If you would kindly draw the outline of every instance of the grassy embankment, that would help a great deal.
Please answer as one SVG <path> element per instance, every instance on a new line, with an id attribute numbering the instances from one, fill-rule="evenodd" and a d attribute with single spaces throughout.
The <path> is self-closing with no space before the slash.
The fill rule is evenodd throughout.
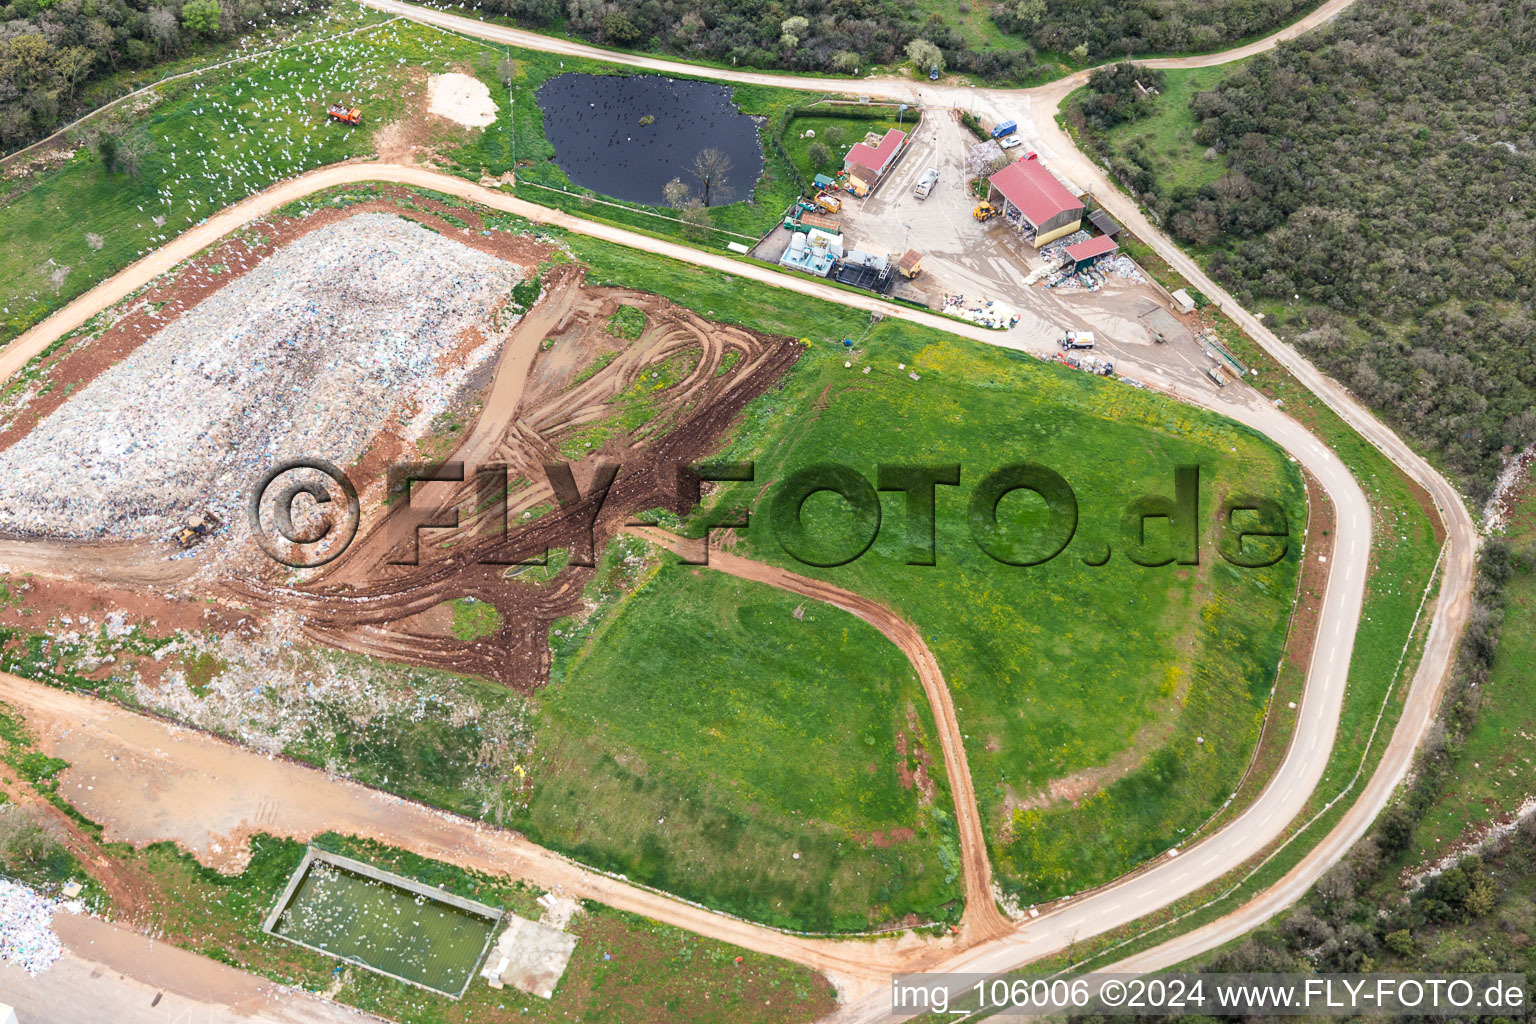
<path id="1" fill-rule="evenodd" d="M 638 1024 L 682 1011 L 688 1019 L 721 1024 L 754 1021 L 771 1024 L 790 1018 L 813 1018 L 828 1012 L 834 1004 L 829 984 L 809 970 L 588 901 L 567 927 L 580 941 L 552 1000 L 525 995 L 513 989 L 493 990 L 475 977 L 463 999 L 456 1001 L 348 964 L 336 978 L 337 961 L 262 932 L 261 926 L 303 856 L 304 843 L 259 834 L 251 839 L 251 861 L 242 872 L 229 876 L 204 867 L 166 842 L 138 850 L 121 843 L 99 843 L 115 874 L 155 894 L 153 903 L 140 908 L 136 926 L 152 930 L 164 940 L 233 966 L 313 991 L 328 990 L 336 1001 L 405 1024 L 507 1024 L 516 1021 L 602 1020 L 614 1024 Z M 536 901 L 542 891 L 519 882 L 459 868 L 365 839 L 326 833 L 315 840 L 317 846 L 537 921 L 543 911 Z M 0 710 L 4 759 L 38 756 L 13 710 Z M 93 885 L 86 892 L 98 910 L 109 909 L 109 898 Z M 83 826 L 99 837 L 99 829 L 85 821 Z M 69 877 L 88 877 L 78 866 Z"/>
<path id="2" fill-rule="evenodd" d="M 840 115 L 836 108 L 824 107 L 827 113 L 799 114 L 790 121 L 783 140 L 784 149 L 797 170 L 810 183 L 819 173 L 834 176 L 842 166 L 843 158 L 849 147 L 862 140 L 867 132 L 881 134 L 899 127 L 910 131 L 914 120 L 913 112 L 909 112 L 903 117 L 896 107 L 879 105 L 858 108 L 858 112 L 874 116 L 858 117 Z M 831 155 L 830 161 L 818 165 L 811 160 L 810 149 L 817 141 L 828 145 Z M 816 132 L 812 138 L 803 134 L 808 130 Z"/>
<path id="3" fill-rule="evenodd" d="M 826 578 L 893 604 L 928 635 L 953 688 L 969 740 L 968 754 L 1004 878 L 1028 900 L 1070 891 L 1126 869 L 1197 824 L 1229 794 L 1249 756 L 1276 665 L 1294 578 L 1291 559 L 1274 570 L 1234 573 L 1208 546 L 1199 570 L 1134 568 L 1120 558 L 1098 571 L 1080 564 L 1080 547 L 1040 570 L 1007 568 L 982 557 L 969 539 L 961 500 L 940 489 L 940 568 L 904 567 L 899 526 L 885 528 L 871 553 L 848 569 L 823 572 Z M 1203 510 L 1231 489 L 1257 489 L 1283 499 L 1294 522 L 1302 519 L 1299 482 L 1281 457 L 1251 434 L 1183 406 L 889 320 L 865 334 L 865 316 L 803 299 L 789 306 L 769 291 L 741 292 L 719 276 L 574 237 L 567 242 L 598 280 L 654 290 L 720 319 L 815 340 L 783 391 L 761 400 L 749 414 L 743 439 L 728 454 L 759 459 L 757 489 L 792 465 L 835 458 L 872 475 L 876 461 L 965 460 L 967 485 L 996 467 L 1025 456 L 1063 468 L 1083 501 L 1082 536 L 1118 543 L 1118 513 L 1125 502 L 1142 493 L 1172 493 L 1172 465 L 1189 460 L 1205 463 Z M 1059 800 L 1011 813 L 1056 781 L 1111 763 L 1129 772 L 1080 808 Z M 834 338 L 861 337 L 860 351 L 879 354 L 871 375 L 844 369 Z M 754 529 L 749 550 L 761 557 L 787 563 L 784 553 Z M 1133 743 L 1159 748 L 1155 758 L 1116 761 Z M 886 521 L 899 525 L 903 512 L 887 497 Z M 895 370 L 899 361 L 920 372 L 920 383 Z M 1175 720 L 1165 732 L 1148 723 Z M 1124 452 L 1137 453 L 1129 474 Z"/>
<path id="4" fill-rule="evenodd" d="M 1478 690 L 1474 724 L 1455 754 L 1457 761 L 1455 781 L 1445 786 L 1441 798 L 1424 813 L 1414 833 L 1413 849 L 1421 859 L 1432 860 L 1464 834 L 1519 809 L 1536 791 L 1536 759 L 1530 747 L 1536 736 L 1536 586 L 1536 489 L 1527 483 L 1515 507 L 1505 535 L 1517 555 L 1511 577 L 1505 585 L 1503 622 L 1496 657 L 1488 680 Z"/>

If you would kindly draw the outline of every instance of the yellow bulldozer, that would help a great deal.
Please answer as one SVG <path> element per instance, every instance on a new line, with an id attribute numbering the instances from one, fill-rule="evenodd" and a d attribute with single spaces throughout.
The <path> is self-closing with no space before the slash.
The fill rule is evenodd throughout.
<path id="1" fill-rule="evenodd" d="M 979 222 L 984 222 L 997 216 L 1000 211 L 988 201 L 982 201 L 973 210 L 973 217 Z"/>
<path id="2" fill-rule="evenodd" d="M 181 549 L 189 549 L 214 532 L 222 525 L 222 519 L 210 510 L 205 510 L 191 517 L 187 524 L 174 535 L 174 541 Z"/>

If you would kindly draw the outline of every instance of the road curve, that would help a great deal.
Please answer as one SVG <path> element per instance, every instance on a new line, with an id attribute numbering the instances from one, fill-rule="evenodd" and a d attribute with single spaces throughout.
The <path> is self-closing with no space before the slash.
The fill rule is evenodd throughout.
<path id="1" fill-rule="evenodd" d="M 1311 738 L 1309 745 L 1293 745 L 1275 778 L 1246 812 L 1180 857 L 1163 861 L 1116 885 L 1073 902 L 1066 909 L 1030 922 L 1008 937 L 990 941 L 963 955 L 963 962 L 1012 966 L 1060 949 L 1076 939 L 1134 920 L 1151 910 L 1196 889 L 1265 846 L 1300 809 L 1325 766 L 1343 697 L 1348 659 L 1361 606 L 1370 546 L 1370 510 L 1355 480 L 1337 457 L 1296 423 L 1248 389 L 1232 389 L 1216 394 L 1188 397 L 1263 431 L 1291 452 L 1320 481 L 1338 512 L 1338 535 L 1323 606 L 1323 629 L 1310 670 L 1297 735 Z M 586 221 L 454 177 L 416 167 L 351 162 L 327 167 L 279 184 L 197 226 L 83 296 L 13 343 L 0 359 L 22 360 L 67 330 L 235 228 L 288 203 L 325 188 L 371 181 L 392 182 L 429 188 L 541 222 L 725 272 L 774 287 L 861 308 L 990 343 L 1004 341 L 1007 335 L 827 286 L 820 281 Z M 847 962 L 831 968 L 823 958 L 769 930 L 733 927 L 727 940 L 816 966 L 861 983 L 895 963 L 866 948 L 851 976 Z M 691 914 L 687 926 L 723 938 Z M 843 985 L 850 996 L 864 985 Z M 1176 391 L 1149 372 L 1146 378 Z M 859 1012 L 869 1012 L 872 1004 L 859 1004 Z"/>
<path id="2" fill-rule="evenodd" d="M 1414 753 L 1431 725 L 1449 678 L 1456 647 L 1470 612 L 1478 533 L 1462 497 L 1453 485 L 1353 396 L 1265 326 L 1154 225 L 1135 202 L 1119 191 L 1098 166 L 1080 152 L 1055 121 L 1062 95 L 1031 105 L 1030 116 L 1048 156 L 1091 193 L 1105 208 L 1212 301 L 1307 388 L 1431 495 L 1447 533 L 1441 560 L 1440 592 L 1423 654 L 1400 717 L 1379 764 L 1339 823 L 1279 882 L 1230 915 L 1123 962 L 1126 970 L 1152 970 L 1173 965 L 1244 934 L 1296 900 L 1366 832 L 1411 768 Z"/>

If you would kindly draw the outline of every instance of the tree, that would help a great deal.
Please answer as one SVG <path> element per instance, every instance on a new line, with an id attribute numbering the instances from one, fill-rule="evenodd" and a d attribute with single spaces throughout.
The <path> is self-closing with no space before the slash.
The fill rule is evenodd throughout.
<path id="1" fill-rule="evenodd" d="M 844 74 L 856 74 L 860 65 L 860 57 L 858 53 L 847 50 L 838 50 L 831 56 L 831 65 L 834 70 Z"/>
<path id="2" fill-rule="evenodd" d="M 690 187 L 675 176 L 663 186 L 664 199 L 667 206 L 678 209 L 682 209 L 689 198 L 690 192 Z"/>
<path id="3" fill-rule="evenodd" d="M 120 141 L 117 136 L 105 133 L 98 137 L 96 144 L 97 151 L 103 165 L 109 172 L 116 169 Z"/>
<path id="4" fill-rule="evenodd" d="M 1046 6 L 1044 0 L 1017 0 L 1011 7 L 1011 13 L 1019 31 L 1026 33 L 1032 31 L 1044 20 L 1046 13 Z"/>
<path id="5" fill-rule="evenodd" d="M 116 164 L 115 169 L 130 177 L 137 177 L 141 170 L 143 158 L 148 155 L 152 148 L 147 136 L 135 133 L 121 140 L 116 150 Z"/>
<path id="6" fill-rule="evenodd" d="M 1414 951 L 1414 944 L 1411 932 L 1407 929 L 1398 929 L 1385 934 L 1383 942 L 1386 948 L 1397 956 L 1405 958 L 1411 956 Z"/>
<path id="7" fill-rule="evenodd" d="M 925 39 L 918 38 L 909 42 L 906 47 L 906 54 L 910 62 L 920 71 L 925 73 L 936 67 L 941 73 L 944 68 L 944 55 L 937 45 Z"/>
<path id="8" fill-rule="evenodd" d="M 179 30 L 177 16 L 171 8 L 161 7 L 151 12 L 148 19 L 149 34 L 157 46 L 159 55 L 163 57 L 176 47 L 179 41 Z"/>
<path id="9" fill-rule="evenodd" d="M 498 64 L 498 78 L 504 88 L 510 88 L 515 78 L 515 65 L 510 57 L 502 57 Z"/>
<path id="10" fill-rule="evenodd" d="M 732 161 L 725 152 L 715 147 L 707 147 L 696 155 L 691 166 L 691 173 L 697 180 L 702 191 L 702 202 L 705 207 L 715 205 L 715 200 L 724 201 L 730 197 L 729 175 L 733 169 Z"/>
<path id="11" fill-rule="evenodd" d="M 182 27 L 194 37 L 212 38 L 218 34 L 220 21 L 221 10 L 218 0 L 187 0 L 182 9 Z"/>
<path id="12" fill-rule="evenodd" d="M 795 49 L 806 35 L 809 30 L 809 24 L 806 18 L 799 16 L 795 16 L 783 20 L 781 24 L 780 44 L 786 49 Z"/>
<path id="13" fill-rule="evenodd" d="M 604 15 L 602 22 L 602 36 L 604 40 L 623 45 L 635 44 L 644 38 L 644 32 L 622 11 L 615 10 Z"/>
<path id="14" fill-rule="evenodd" d="M 58 74 L 65 88 L 65 97 L 67 101 L 73 102 L 79 86 L 86 78 L 97 60 L 94 53 L 85 47 L 75 46 L 60 51 L 55 59 Z"/>
<path id="15" fill-rule="evenodd" d="M 820 169 L 828 166 L 832 162 L 833 154 L 831 149 L 824 141 L 812 142 L 808 150 L 809 159 L 813 167 Z"/>
<path id="16" fill-rule="evenodd" d="M 681 212 L 681 218 L 691 233 L 697 236 L 711 225 L 711 217 L 707 205 L 696 197 L 687 201 Z"/>
<path id="17" fill-rule="evenodd" d="M 841 125 L 834 124 L 821 131 L 821 139 L 835 151 L 841 149 L 845 140 L 845 131 Z"/>

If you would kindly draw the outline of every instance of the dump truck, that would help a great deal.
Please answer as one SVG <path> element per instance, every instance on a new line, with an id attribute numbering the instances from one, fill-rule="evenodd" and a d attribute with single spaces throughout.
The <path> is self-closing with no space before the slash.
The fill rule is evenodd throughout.
<path id="1" fill-rule="evenodd" d="M 204 510 L 191 518 L 186 525 L 174 535 L 174 541 L 181 549 L 189 549 L 214 532 L 222 525 L 222 520 L 210 510 Z"/>
<path id="2" fill-rule="evenodd" d="M 988 201 L 982 201 L 973 210 L 973 217 L 979 222 L 984 222 L 998 215 L 1000 211 Z"/>
<path id="3" fill-rule="evenodd" d="M 815 205 L 828 213 L 834 214 L 840 211 L 842 203 L 841 199 L 827 191 L 823 191 L 815 197 Z"/>
<path id="4" fill-rule="evenodd" d="M 352 108 L 339 104 L 334 104 L 328 110 L 328 116 L 333 120 L 353 126 L 360 124 L 361 112 L 359 108 Z"/>

